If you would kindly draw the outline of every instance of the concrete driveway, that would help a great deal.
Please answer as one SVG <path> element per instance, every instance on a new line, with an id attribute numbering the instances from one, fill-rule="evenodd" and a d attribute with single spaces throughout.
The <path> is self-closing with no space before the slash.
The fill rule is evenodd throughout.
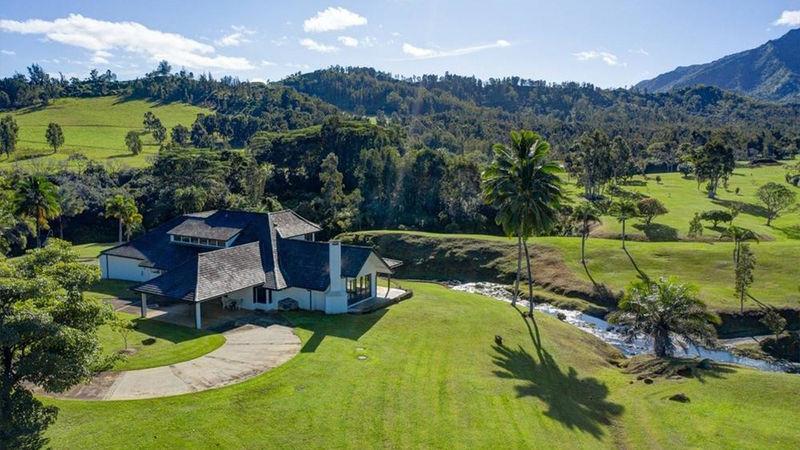
<path id="1" fill-rule="evenodd" d="M 86 400 L 124 400 L 163 397 L 202 391 L 234 384 L 255 376 L 284 363 L 298 353 L 301 347 L 301 341 L 292 331 L 290 327 L 274 324 L 265 327 L 247 324 L 223 333 L 227 341 L 220 348 L 193 360 L 155 368 L 118 372 L 104 372 L 98 375 L 88 384 L 78 386 L 58 397 Z"/>

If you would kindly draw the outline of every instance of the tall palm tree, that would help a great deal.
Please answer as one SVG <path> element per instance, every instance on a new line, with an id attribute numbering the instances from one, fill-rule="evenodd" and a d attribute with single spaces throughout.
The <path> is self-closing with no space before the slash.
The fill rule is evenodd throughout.
<path id="1" fill-rule="evenodd" d="M 42 176 L 38 175 L 30 175 L 21 179 L 17 185 L 15 196 L 15 213 L 21 216 L 29 218 L 35 222 L 35 228 L 37 247 L 41 247 L 41 234 L 43 230 L 49 229 L 49 221 L 60 215 L 60 207 L 57 189 L 55 185 Z"/>
<path id="2" fill-rule="evenodd" d="M 590 230 L 590 222 L 600 222 L 600 214 L 597 208 L 590 202 L 584 200 L 577 204 L 573 210 L 570 218 L 572 223 L 576 225 L 581 236 L 581 262 L 589 278 L 595 284 L 594 280 L 589 272 L 586 262 L 585 255 L 585 246 Z"/>
<path id="3" fill-rule="evenodd" d="M 627 220 L 637 217 L 639 213 L 636 203 L 628 199 L 622 199 L 612 204 L 612 210 L 613 214 L 622 225 L 622 248 L 626 250 L 626 224 Z"/>
<path id="4" fill-rule="evenodd" d="M 610 322 L 625 326 L 621 329 L 631 338 L 644 333 L 653 338 L 655 356 L 662 357 L 670 356 L 675 349 L 673 334 L 687 342 L 713 345 L 716 334 L 713 324 L 719 323 L 719 318 L 706 310 L 705 304 L 697 298 L 697 289 L 692 285 L 681 283 L 674 277 L 662 278 L 656 281 L 638 281 L 632 284 L 630 288 L 619 304 L 619 309 L 609 315 Z"/>
<path id="5" fill-rule="evenodd" d="M 133 198 L 118 194 L 112 197 L 107 201 L 105 211 L 105 217 L 114 218 L 118 220 L 118 241 L 123 243 L 123 228 L 126 240 L 129 240 L 132 233 L 142 223 L 142 215 L 140 214 Z"/>
<path id="6" fill-rule="evenodd" d="M 525 254 L 528 277 L 528 286 L 531 314 L 533 309 L 533 278 L 529 251 L 527 241 L 534 233 L 541 233 L 550 229 L 557 220 L 557 211 L 564 198 L 559 174 L 563 171 L 558 165 L 549 160 L 550 145 L 536 133 L 527 130 L 511 132 L 511 146 L 495 144 L 493 148 L 494 156 L 493 161 L 482 174 L 483 194 L 485 201 L 498 209 L 496 221 L 508 236 L 518 236 L 518 263 L 517 280 L 515 286 L 514 301 L 517 297 L 521 267 L 520 246 Z"/>
<path id="7" fill-rule="evenodd" d="M 734 242 L 733 259 L 734 265 L 739 261 L 741 245 L 743 242 L 750 241 L 760 242 L 758 236 L 756 233 L 749 229 L 733 225 L 731 225 L 720 233 L 720 239 L 726 238 L 730 239 Z"/>

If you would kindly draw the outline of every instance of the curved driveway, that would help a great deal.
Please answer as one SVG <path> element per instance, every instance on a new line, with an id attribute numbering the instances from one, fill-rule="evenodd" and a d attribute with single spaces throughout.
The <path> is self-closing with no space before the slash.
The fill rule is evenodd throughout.
<path id="1" fill-rule="evenodd" d="M 253 325 L 245 325 L 223 333 L 227 340 L 221 347 L 199 358 L 167 366 L 146 369 L 117 372 L 104 372 L 95 377 L 90 383 L 76 387 L 58 397 L 86 400 L 124 400 L 163 397 L 202 391 L 237 383 L 260 374 L 284 363 L 298 353 L 301 347 L 300 339 L 293 333 L 291 328 L 280 325 L 271 325 L 264 327 Z"/>

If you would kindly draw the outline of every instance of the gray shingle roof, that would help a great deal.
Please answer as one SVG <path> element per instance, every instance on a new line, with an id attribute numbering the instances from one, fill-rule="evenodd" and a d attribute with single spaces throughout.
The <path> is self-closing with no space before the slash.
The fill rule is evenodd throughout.
<path id="1" fill-rule="evenodd" d="M 261 248 L 259 241 L 246 244 L 209 252 L 198 255 L 198 262 L 196 296 L 196 300 L 200 301 L 222 295 L 232 291 L 263 284 L 267 281 L 262 265 Z"/>
<path id="2" fill-rule="evenodd" d="M 291 211 L 284 211 L 269 214 L 237 211 L 209 211 L 182 216 L 166 223 L 128 243 L 107 250 L 102 253 L 141 260 L 140 265 L 158 268 L 166 272 L 161 275 L 132 289 L 139 292 L 192 301 L 200 301 L 240 289 L 263 284 L 266 288 L 279 290 L 288 286 L 323 291 L 329 286 L 329 243 L 287 239 L 291 237 L 317 232 L 321 228 Z M 175 230 L 187 228 L 198 230 L 240 230 L 231 247 L 217 250 L 170 243 L 169 234 Z M 368 247 L 342 245 L 342 276 L 355 277 L 374 252 Z M 206 237 L 223 241 L 222 237 Z M 380 259 L 385 265 L 387 260 Z"/>
<path id="3" fill-rule="evenodd" d="M 286 239 L 293 237 L 301 236 L 307 234 L 319 232 L 321 229 L 318 225 L 311 222 L 291 210 L 284 210 L 282 211 L 270 213 L 270 217 L 280 237 Z"/>
<path id="4" fill-rule="evenodd" d="M 188 218 L 167 232 L 168 234 L 218 240 L 227 241 L 243 231 L 241 227 L 218 225 L 216 226 L 210 223 L 211 220 L 199 218 Z"/>

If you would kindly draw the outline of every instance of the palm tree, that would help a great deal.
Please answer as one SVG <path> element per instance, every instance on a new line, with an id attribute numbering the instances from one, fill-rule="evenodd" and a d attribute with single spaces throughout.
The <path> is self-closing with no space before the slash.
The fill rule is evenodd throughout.
<path id="1" fill-rule="evenodd" d="M 636 203 L 631 200 L 626 199 L 622 199 L 612 205 L 612 210 L 613 214 L 622 225 L 622 248 L 626 250 L 626 221 L 633 218 L 637 217 L 639 213 Z"/>
<path id="2" fill-rule="evenodd" d="M 581 236 L 581 262 L 590 280 L 596 285 L 596 283 L 590 273 L 587 266 L 585 256 L 585 246 L 590 230 L 590 222 L 600 222 L 600 214 L 597 208 L 589 201 L 582 201 L 577 205 L 575 206 L 570 217 L 572 223 L 576 225 Z"/>
<path id="3" fill-rule="evenodd" d="M 667 278 L 663 277 L 656 281 L 649 282 L 641 280 L 633 283 L 619 305 L 619 310 L 610 314 L 609 322 L 625 326 L 621 329 L 632 339 L 637 335 L 645 334 L 653 338 L 655 356 L 664 357 L 672 355 L 674 348 L 673 336 L 677 336 L 686 342 L 713 345 L 716 334 L 713 324 L 719 323 L 719 318 L 706 310 L 705 304 L 697 298 L 697 288 L 693 285 L 681 283 L 674 277 Z"/>
<path id="4" fill-rule="evenodd" d="M 525 254 L 528 277 L 528 286 L 531 314 L 533 310 L 533 278 L 529 251 L 527 241 L 530 236 L 550 229 L 557 220 L 557 211 L 564 197 L 559 176 L 563 169 L 549 160 L 550 145 L 537 134 L 531 131 L 511 132 L 511 147 L 496 143 L 493 148 L 494 160 L 482 174 L 484 200 L 498 209 L 496 221 L 508 236 L 518 236 L 518 261 L 517 280 L 515 286 L 514 301 L 517 297 L 521 267 L 520 246 Z"/>
<path id="5" fill-rule="evenodd" d="M 741 245 L 742 242 L 751 241 L 760 242 L 757 234 L 751 230 L 746 228 L 731 225 L 720 233 L 720 239 L 726 238 L 730 239 L 734 242 L 733 259 L 734 265 L 739 261 Z"/>
<path id="6" fill-rule="evenodd" d="M 105 213 L 106 217 L 118 219 L 118 241 L 123 243 L 123 227 L 125 231 L 125 237 L 128 241 L 132 233 L 142 223 L 142 216 L 138 211 L 137 207 L 133 198 L 118 194 L 108 200 L 106 204 Z"/>
<path id="7" fill-rule="evenodd" d="M 49 221 L 60 215 L 60 207 L 57 190 L 56 186 L 44 177 L 39 175 L 29 175 L 20 180 L 17 186 L 15 196 L 15 213 L 20 216 L 29 218 L 35 222 L 35 228 L 37 247 L 41 247 L 41 231 L 49 229 Z"/>

